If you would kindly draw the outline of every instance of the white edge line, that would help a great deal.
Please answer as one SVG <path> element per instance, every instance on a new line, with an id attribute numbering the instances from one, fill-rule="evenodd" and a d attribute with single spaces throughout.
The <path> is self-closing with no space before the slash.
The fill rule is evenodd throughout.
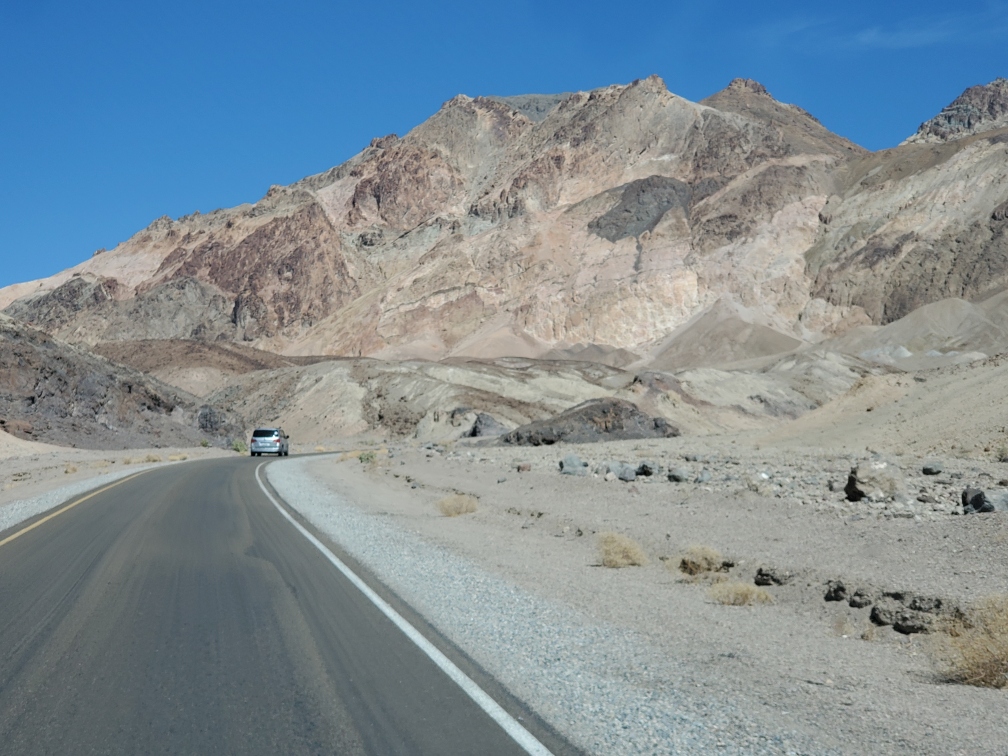
<path id="1" fill-rule="evenodd" d="M 264 462 L 256 467 L 255 476 L 261 489 L 281 514 L 287 520 L 327 558 L 338 570 L 451 679 L 520 746 L 531 756 L 552 756 L 551 752 L 444 654 L 373 590 L 355 573 L 317 538 L 293 518 L 277 501 L 264 485 L 258 472 L 268 463 Z"/>

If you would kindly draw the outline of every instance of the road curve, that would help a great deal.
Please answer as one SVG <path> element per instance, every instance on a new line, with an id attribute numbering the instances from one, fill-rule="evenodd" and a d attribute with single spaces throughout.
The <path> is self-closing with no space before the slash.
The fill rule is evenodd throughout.
<path id="1" fill-rule="evenodd" d="M 130 753 L 524 754 L 528 753 L 440 669 L 272 505 L 253 475 L 259 460 L 231 458 L 201 461 L 152 470 L 110 487 L 0 546 L 0 750 L 7 754 Z M 534 734 L 555 753 L 574 752 L 569 745 L 542 728 Z M 0 534 L 0 542 L 19 532 L 21 526 Z"/>

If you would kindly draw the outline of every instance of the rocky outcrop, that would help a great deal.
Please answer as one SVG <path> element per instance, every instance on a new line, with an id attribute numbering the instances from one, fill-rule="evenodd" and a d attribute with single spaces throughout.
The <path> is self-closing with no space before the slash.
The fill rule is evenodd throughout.
<path id="1" fill-rule="evenodd" d="M 617 440 L 676 437 L 680 431 L 663 419 L 649 416 L 639 410 L 633 403 L 621 399 L 604 398 L 584 402 L 552 418 L 522 425 L 501 438 L 504 443 L 519 445 L 547 445 L 563 441 L 571 443 L 590 443 L 605 440 Z"/>
<path id="2" fill-rule="evenodd" d="M 915 135 L 908 142 L 943 142 L 984 131 L 1008 126 L 1008 79 L 998 78 L 988 84 L 970 87 L 941 111 L 938 115 L 922 124 Z"/>
<path id="3" fill-rule="evenodd" d="M 0 428 L 16 436 L 49 443 L 87 448 L 112 449 L 151 446 L 196 445 L 203 441 L 223 445 L 244 437 L 243 420 L 236 415 L 200 401 L 139 372 L 111 362 L 59 341 L 37 330 L 0 316 Z"/>
<path id="4" fill-rule="evenodd" d="M 1004 115 L 1008 102 L 1008 84 L 1002 78 L 987 86 L 971 88 L 902 146 L 854 160 L 821 214 L 819 237 L 806 253 L 814 301 L 822 300 L 837 308 L 862 311 L 873 323 L 884 324 L 901 318 L 920 306 L 946 298 L 978 300 L 1002 290 L 1008 283 L 1008 224 L 999 210 L 1008 200 L 1008 122 Z"/>

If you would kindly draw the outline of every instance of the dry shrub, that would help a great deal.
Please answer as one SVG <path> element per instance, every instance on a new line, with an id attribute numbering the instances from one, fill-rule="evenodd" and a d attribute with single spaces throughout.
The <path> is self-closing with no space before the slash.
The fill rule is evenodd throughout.
<path id="1" fill-rule="evenodd" d="M 128 465 L 133 464 L 134 460 L 128 457 L 123 459 L 122 464 L 124 465 Z"/>
<path id="2" fill-rule="evenodd" d="M 770 593 L 763 588 L 748 583 L 738 582 L 720 582 L 713 585 L 709 590 L 709 594 L 712 599 L 723 605 L 738 606 L 745 606 L 757 603 L 764 604 L 773 603 L 773 599 Z"/>
<path id="3" fill-rule="evenodd" d="M 696 576 L 704 573 L 726 571 L 729 564 L 717 550 L 706 546 L 690 546 L 679 563 L 680 571 L 691 576 Z"/>
<path id="4" fill-rule="evenodd" d="M 185 454 L 173 454 L 168 457 L 168 461 L 176 462 L 179 461 L 184 461 L 188 459 L 188 456 Z"/>
<path id="5" fill-rule="evenodd" d="M 601 555 L 601 562 L 603 566 L 611 568 L 622 568 L 630 566 L 643 566 L 648 562 L 641 547 L 633 540 L 623 535 L 611 532 L 599 533 L 598 543 Z"/>
<path id="6" fill-rule="evenodd" d="M 442 514 L 447 517 L 453 517 L 465 514 L 474 513 L 477 509 L 478 499 L 474 496 L 466 494 L 454 494 L 439 501 L 438 506 Z"/>
<path id="7" fill-rule="evenodd" d="M 146 463 L 158 463 L 162 461 L 160 457 L 153 454 L 149 454 L 142 460 Z"/>
<path id="8" fill-rule="evenodd" d="M 75 473 L 79 470 L 76 466 L 72 465 L 69 465 L 64 469 L 64 474 L 71 474 Z"/>
<path id="9" fill-rule="evenodd" d="M 951 682 L 984 687 L 1001 688 L 1008 687 L 1008 596 L 1000 595 L 987 598 L 970 613 L 965 621 L 948 629 L 947 641 L 935 648 L 945 669 L 945 679 Z"/>
<path id="10" fill-rule="evenodd" d="M 314 451 L 319 453 L 326 452 L 327 448 L 326 447 L 321 445 L 318 445 L 314 447 Z"/>

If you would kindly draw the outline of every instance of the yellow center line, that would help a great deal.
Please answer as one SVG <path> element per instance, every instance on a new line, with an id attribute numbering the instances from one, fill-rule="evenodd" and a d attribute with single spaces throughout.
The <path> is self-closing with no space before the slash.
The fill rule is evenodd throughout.
<path id="1" fill-rule="evenodd" d="M 0 547 L 31 531 L 61 514 L 94 497 L 112 488 L 136 477 L 146 471 L 141 471 L 121 479 L 87 495 L 65 506 L 58 510 L 47 515 L 41 519 L 17 532 L 7 537 L 0 541 Z"/>

